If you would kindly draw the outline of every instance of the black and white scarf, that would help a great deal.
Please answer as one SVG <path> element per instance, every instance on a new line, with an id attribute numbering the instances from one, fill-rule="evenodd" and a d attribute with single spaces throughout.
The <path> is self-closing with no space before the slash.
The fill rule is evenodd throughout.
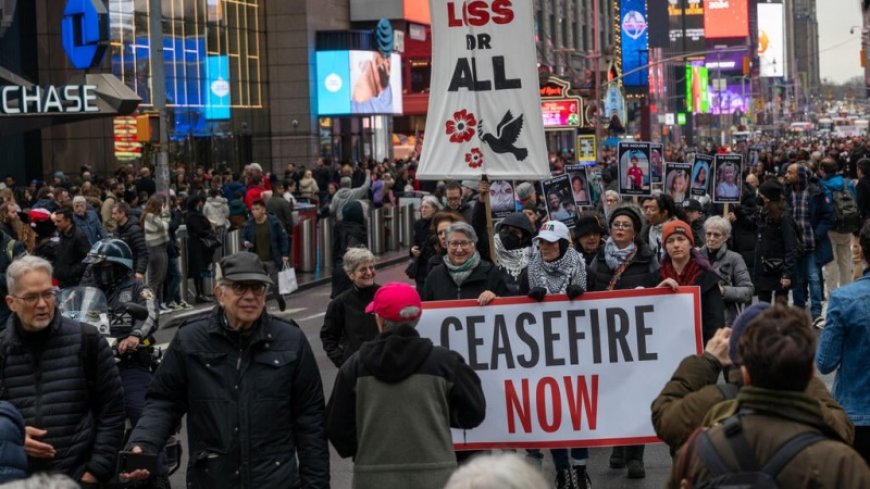
<path id="1" fill-rule="evenodd" d="M 549 262 L 545 261 L 540 252 L 535 252 L 528 266 L 528 273 L 530 289 L 541 287 L 545 288 L 548 293 L 564 293 L 569 285 L 578 285 L 586 290 L 586 276 L 585 263 L 582 256 L 572 247 L 568 247 L 564 255 L 555 261 Z"/>
<path id="2" fill-rule="evenodd" d="M 494 243 L 499 267 L 504 268 L 514 279 L 518 278 L 521 273 L 527 266 L 530 260 L 532 252 L 531 246 L 514 250 L 506 250 L 501 240 L 499 234 L 494 234 Z"/>

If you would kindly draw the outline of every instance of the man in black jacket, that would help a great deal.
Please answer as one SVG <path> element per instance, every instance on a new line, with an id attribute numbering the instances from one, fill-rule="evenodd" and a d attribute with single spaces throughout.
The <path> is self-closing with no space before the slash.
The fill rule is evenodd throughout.
<path id="1" fill-rule="evenodd" d="M 117 222 L 117 228 L 114 235 L 125 242 L 130 248 L 133 254 L 135 278 L 141 282 L 144 280 L 148 262 L 148 251 L 143 232 L 138 222 L 130 217 L 130 206 L 125 202 L 120 202 L 112 209 L 112 218 Z"/>
<path id="2" fill-rule="evenodd" d="M 69 206 L 64 206 L 53 213 L 51 217 L 58 232 L 59 241 L 56 247 L 56 255 L 53 263 L 55 276 L 61 288 L 74 287 L 80 283 L 86 267 L 83 261 L 90 249 L 90 243 L 84 232 L 76 227 L 73 218 L 74 210 Z"/>
<path id="3" fill-rule="evenodd" d="M 93 327 L 62 317 L 57 308 L 56 291 L 52 286 L 52 266 L 47 260 L 33 256 L 25 256 L 15 260 L 6 271 L 10 292 L 4 299 L 13 313 L 0 337 L 0 353 L 4 358 L 0 375 L 3 384 L 2 399 L 11 402 L 22 414 L 27 425 L 25 443 L 30 473 L 45 472 L 58 472 L 74 478 L 84 487 L 97 487 L 98 482 L 108 480 L 115 472 L 115 457 L 122 445 L 125 413 L 120 379 L 110 348 Z"/>
<path id="4" fill-rule="evenodd" d="M 260 259 L 254 253 L 240 252 L 224 258 L 220 262 L 223 278 L 214 291 L 218 305 L 210 317 L 194 321 L 179 329 L 151 383 L 143 414 L 130 437 L 129 446 L 136 452 L 157 453 L 172 433 L 184 414 L 188 414 L 189 459 L 187 481 L 190 486 L 213 489 L 303 487 L 307 489 L 325 489 L 329 487 L 329 454 L 324 428 L 325 409 L 321 379 L 314 355 L 304 334 L 297 326 L 265 313 L 265 300 L 268 288 L 272 283 Z M 149 474 L 143 469 L 122 476 L 143 481 Z"/>
<path id="5" fill-rule="evenodd" d="M 420 337 L 415 328 L 423 310 L 420 298 L 413 286 L 393 281 L 379 288 L 364 312 L 373 313 L 381 335 L 366 343 L 343 364 L 336 379 L 328 407 L 327 435 L 341 457 L 354 457 L 354 487 L 358 489 L 413 487 L 420 489 L 441 489 L 457 465 L 450 428 L 473 429 L 485 419 L 486 403 L 479 378 L 460 355 Z"/>

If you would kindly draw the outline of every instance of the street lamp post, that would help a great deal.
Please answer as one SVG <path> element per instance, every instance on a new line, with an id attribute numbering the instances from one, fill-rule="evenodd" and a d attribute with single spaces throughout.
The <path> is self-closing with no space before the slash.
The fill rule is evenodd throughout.
<path id="1" fill-rule="evenodd" d="M 169 190 L 168 145 L 168 119 L 166 109 L 166 95 L 163 44 L 162 11 L 161 0 L 149 0 L 149 35 L 151 67 L 150 71 L 151 85 L 151 99 L 154 110 L 159 112 L 159 148 L 156 172 L 157 178 L 155 183 L 158 193 L 168 198 Z"/>

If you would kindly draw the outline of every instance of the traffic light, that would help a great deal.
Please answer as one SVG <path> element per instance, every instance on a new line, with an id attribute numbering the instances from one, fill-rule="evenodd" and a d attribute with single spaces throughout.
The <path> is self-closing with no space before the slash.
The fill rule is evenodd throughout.
<path id="1" fill-rule="evenodd" d="M 159 112 L 153 111 L 144 112 L 137 117 L 137 137 L 140 142 L 159 142 L 159 128 L 160 121 Z"/>

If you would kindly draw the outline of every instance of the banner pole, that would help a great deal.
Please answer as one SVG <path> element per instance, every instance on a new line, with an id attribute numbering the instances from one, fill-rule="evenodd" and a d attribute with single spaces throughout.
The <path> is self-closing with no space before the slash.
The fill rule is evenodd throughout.
<path id="1" fill-rule="evenodd" d="M 725 203 L 723 209 L 723 217 L 727 219 L 729 212 L 729 203 Z"/>
<path id="2" fill-rule="evenodd" d="M 488 191 L 483 194 L 483 203 L 485 207 L 486 223 L 487 240 L 490 252 L 490 256 L 491 260 L 494 265 L 498 265 L 498 259 L 494 242 L 494 228 L 491 210 L 490 194 Z M 481 180 L 488 183 L 489 181 L 486 175 L 482 175 Z"/>

